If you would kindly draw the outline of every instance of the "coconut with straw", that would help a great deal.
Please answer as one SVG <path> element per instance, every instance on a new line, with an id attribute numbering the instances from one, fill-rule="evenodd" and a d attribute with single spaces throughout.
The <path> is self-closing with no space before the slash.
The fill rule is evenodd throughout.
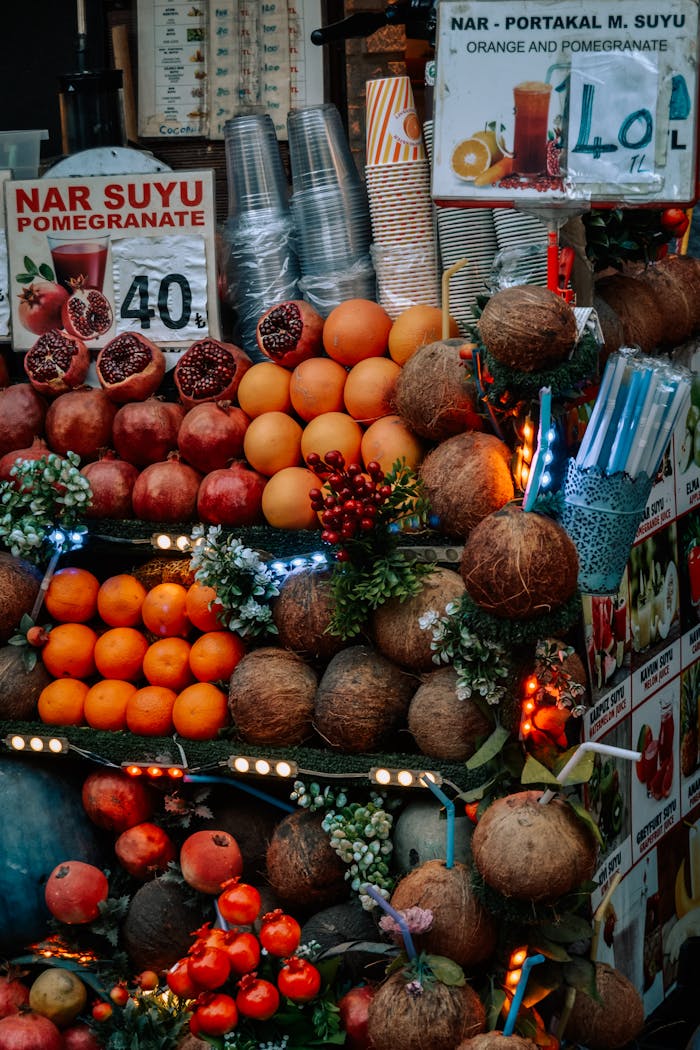
<path id="1" fill-rule="evenodd" d="M 485 1010 L 477 994 L 468 983 L 457 986 L 447 985 L 438 980 L 425 981 L 420 987 L 399 972 L 392 975 L 377 990 L 370 1004 L 368 1014 L 368 1035 L 374 1050 L 452 1050 L 464 1039 L 483 1031 L 485 1026 Z"/>
<path id="2" fill-rule="evenodd" d="M 517 1035 L 506 1036 L 501 1032 L 493 1031 L 491 1032 L 483 1033 L 463 1041 L 457 1046 L 455 1050 L 538 1050 L 537 1044 L 525 1037 Z"/>

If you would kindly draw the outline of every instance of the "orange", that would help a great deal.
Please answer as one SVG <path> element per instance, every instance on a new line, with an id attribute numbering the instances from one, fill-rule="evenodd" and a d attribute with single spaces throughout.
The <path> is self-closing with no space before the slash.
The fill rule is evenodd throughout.
<path id="1" fill-rule="evenodd" d="M 262 511 L 267 522 L 273 527 L 298 530 L 319 528 L 319 523 L 316 513 L 311 507 L 308 493 L 311 489 L 320 487 L 318 478 L 312 471 L 302 467 L 289 467 L 278 472 L 267 482 L 262 495 Z"/>
<path id="2" fill-rule="evenodd" d="M 67 567 L 55 572 L 50 581 L 44 600 L 45 609 L 53 619 L 63 623 L 84 623 L 93 618 L 97 610 L 97 596 L 100 585 L 98 579 L 89 571 L 81 568 Z"/>
<path id="3" fill-rule="evenodd" d="M 162 686 L 148 685 L 136 691 L 128 700 L 126 710 L 126 723 L 129 730 L 134 733 L 147 736 L 170 735 L 173 730 L 172 710 L 177 695 L 174 690 Z"/>
<path id="4" fill-rule="evenodd" d="M 141 608 L 147 592 L 143 584 L 135 576 L 125 573 L 110 577 L 101 584 L 97 596 L 97 611 L 104 622 L 112 627 L 133 627 L 141 623 Z"/>
<path id="5" fill-rule="evenodd" d="M 187 588 L 180 583 L 160 583 L 147 592 L 141 610 L 143 622 L 148 631 L 160 637 L 171 637 L 175 636 L 186 637 L 191 629 L 191 625 L 186 613 Z"/>
<path id="6" fill-rule="evenodd" d="M 145 636 L 134 627 L 118 627 L 108 630 L 98 638 L 94 651 L 94 659 L 97 670 L 104 678 L 118 678 L 128 681 L 138 681 L 142 676 L 143 660 L 149 644 Z"/>
<path id="7" fill-rule="evenodd" d="M 84 706 L 84 719 L 91 728 L 113 731 L 120 731 L 126 728 L 126 709 L 128 701 L 138 688 L 131 682 L 114 679 L 103 679 L 90 687 L 85 697 Z"/>
<path id="8" fill-rule="evenodd" d="M 173 637 L 160 639 L 149 646 L 143 660 L 143 673 L 149 684 L 163 686 L 178 691 L 191 683 L 194 679 L 189 666 L 190 648 L 190 643 L 182 638 Z"/>
<path id="9" fill-rule="evenodd" d="M 328 356 L 343 365 L 352 366 L 365 358 L 383 356 L 387 349 L 389 332 L 392 326 L 391 318 L 381 305 L 370 300 L 355 298 L 341 303 L 331 311 L 325 321 L 323 331 L 323 344 Z"/>
<path id="10" fill-rule="evenodd" d="M 305 462 L 310 453 L 315 452 L 323 459 L 330 450 L 339 450 L 344 457 L 346 465 L 355 462 L 360 462 L 360 450 L 363 431 L 359 424 L 348 413 L 338 412 L 329 412 L 318 416 L 307 424 L 301 437 L 301 451 Z"/>
<path id="11" fill-rule="evenodd" d="M 243 446 L 244 455 L 250 465 L 265 476 L 269 476 L 286 467 L 297 465 L 300 460 L 300 448 L 302 429 L 299 423 L 286 413 L 274 411 L 264 413 L 253 419 L 246 430 Z"/>
<path id="12" fill-rule="evenodd" d="M 95 673 L 94 651 L 97 640 L 97 633 L 87 625 L 79 623 L 62 623 L 50 630 L 48 641 L 41 651 L 42 660 L 48 672 L 55 677 L 86 678 Z"/>
<path id="13" fill-rule="evenodd" d="M 451 158 L 451 166 L 454 172 L 461 178 L 470 181 L 487 170 L 492 164 L 492 154 L 488 142 L 475 135 L 458 143 L 454 149 Z"/>
<path id="14" fill-rule="evenodd" d="M 386 475 L 390 472 L 396 461 L 404 460 L 411 469 L 416 470 L 424 457 L 425 449 L 421 440 L 406 424 L 399 415 L 390 415 L 381 418 L 370 426 L 363 435 L 361 449 L 364 466 L 373 460 L 378 462 Z"/>
<path id="15" fill-rule="evenodd" d="M 53 725 L 82 725 L 84 718 L 84 703 L 89 687 L 85 682 L 68 677 L 52 681 L 41 691 L 38 701 L 38 712 L 40 720 L 46 724 Z"/>
<path id="16" fill-rule="evenodd" d="M 366 359 L 353 366 L 348 375 L 344 390 L 344 402 L 347 412 L 356 420 L 368 426 L 377 419 L 394 411 L 393 397 L 397 378 L 401 371 L 401 366 L 390 358 L 381 357 Z"/>
<path id="17" fill-rule="evenodd" d="M 204 633 L 193 643 L 189 656 L 189 665 L 195 678 L 201 682 L 227 681 L 246 650 L 242 640 L 235 633 L 220 630 Z"/>
<path id="18" fill-rule="evenodd" d="M 394 321 L 388 338 L 389 354 L 392 360 L 403 366 L 418 349 L 442 338 L 442 312 L 440 308 L 423 304 L 416 304 L 402 311 Z M 459 337 L 459 328 L 454 318 L 449 317 L 449 337 Z"/>
<path id="19" fill-rule="evenodd" d="M 175 730 L 183 737 L 195 740 L 212 740 L 228 723 L 228 703 L 226 694 L 211 683 L 199 682 L 188 687 L 178 694 L 173 707 L 172 717 Z"/>
<path id="20" fill-rule="evenodd" d="M 292 405 L 298 416 L 306 422 L 325 412 L 343 410 L 343 392 L 348 373 L 342 365 L 328 358 L 311 358 L 299 364 L 291 373 L 290 396 Z"/>
<path id="21" fill-rule="evenodd" d="M 216 598 L 216 590 L 210 586 L 195 582 L 188 588 L 186 600 L 186 612 L 191 623 L 200 631 L 220 630 L 221 624 L 218 613 L 223 612 L 223 605 Z"/>
<path id="22" fill-rule="evenodd" d="M 275 362 L 263 362 L 255 363 L 243 376 L 237 391 L 238 404 L 251 419 L 265 412 L 272 411 L 288 412 L 291 408 L 290 391 L 291 372 Z"/>

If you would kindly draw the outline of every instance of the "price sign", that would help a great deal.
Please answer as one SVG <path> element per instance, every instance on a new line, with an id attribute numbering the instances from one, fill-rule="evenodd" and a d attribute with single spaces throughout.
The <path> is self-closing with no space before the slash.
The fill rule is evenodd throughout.
<path id="1" fill-rule="evenodd" d="M 96 350 L 121 331 L 137 331 L 173 350 L 185 350 L 196 338 L 220 336 L 214 236 L 215 219 L 213 171 L 201 171 L 7 182 L 5 188 L 9 258 L 9 279 L 12 308 L 12 342 L 16 351 L 28 349 L 37 337 L 19 311 L 19 291 L 41 281 L 63 288 L 67 296 L 94 290 L 92 300 L 99 303 L 99 322 L 85 342 Z M 60 328 L 60 316 L 49 320 Z"/>
<path id="2" fill-rule="evenodd" d="M 657 0 L 563 0 L 555 5 L 546 0 L 441 0 L 438 8 L 437 73 L 435 86 L 433 196 L 442 205 L 568 204 L 585 201 L 633 206 L 695 202 L 696 182 L 698 0 L 669 0 L 660 11 Z"/>

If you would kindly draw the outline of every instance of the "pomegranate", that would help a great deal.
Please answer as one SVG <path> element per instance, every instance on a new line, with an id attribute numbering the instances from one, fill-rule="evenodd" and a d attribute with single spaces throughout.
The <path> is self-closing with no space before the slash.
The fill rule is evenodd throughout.
<path id="1" fill-rule="evenodd" d="M 142 401 L 154 393 L 158 389 L 165 373 L 165 356 L 158 346 L 139 333 L 128 332 L 118 335 L 107 343 L 98 353 L 96 367 L 99 382 L 114 402 L 121 403 Z"/>
<path id="2" fill-rule="evenodd" d="M 166 460 L 147 466 L 140 474 L 136 481 L 132 494 L 132 504 L 135 517 L 147 521 L 170 523 L 193 521 L 195 517 L 197 498 L 201 475 L 190 466 L 181 461 L 178 452 L 171 452 Z"/>
<path id="3" fill-rule="evenodd" d="M 25 329 L 37 335 L 41 335 L 48 332 L 52 329 L 62 328 L 62 308 L 68 298 L 68 293 L 63 287 L 52 281 L 37 278 L 33 281 L 19 293 L 20 304 L 18 310 L 20 322 Z"/>
<path id="4" fill-rule="evenodd" d="M 46 435 L 49 446 L 55 452 L 63 455 L 72 450 L 84 461 L 96 460 L 99 449 L 109 446 L 111 442 L 113 420 L 117 410 L 103 390 L 84 387 L 59 395 L 50 405 L 46 415 Z"/>
<path id="5" fill-rule="evenodd" d="M 44 434 L 47 407 L 45 400 L 35 391 L 30 382 L 12 385 L 0 390 L 0 455 L 30 445 L 35 436 Z"/>
<path id="6" fill-rule="evenodd" d="M 82 802 L 86 813 L 90 820 L 99 827 L 117 834 L 141 822 L 148 821 L 153 812 L 154 800 L 148 785 L 118 770 L 106 768 L 96 770 L 88 775 L 82 786 Z"/>
<path id="7" fill-rule="evenodd" d="M 10 382 L 10 375 L 8 366 L 4 357 L 0 352 L 0 389 L 8 386 Z"/>
<path id="8" fill-rule="evenodd" d="M 370 985 L 352 987 L 338 1002 L 340 1026 L 346 1033 L 345 1047 L 349 1050 L 370 1050 L 373 1045 L 368 1034 L 368 1009 L 376 990 Z"/>
<path id="9" fill-rule="evenodd" d="M 268 479 L 248 466 L 245 461 L 236 460 L 227 468 L 215 470 L 205 475 L 200 484 L 197 501 L 197 516 L 200 521 L 209 524 L 219 524 L 227 526 L 244 526 L 262 523 L 262 494 Z"/>
<path id="10" fill-rule="evenodd" d="M 18 459 L 34 461 L 44 458 L 49 454 L 50 450 L 43 438 L 36 436 L 31 446 L 6 453 L 0 460 L 0 481 L 9 481 L 11 478 L 11 471 Z"/>
<path id="11" fill-rule="evenodd" d="M 53 329 L 39 337 L 24 357 L 24 369 L 33 387 L 40 393 L 50 396 L 56 396 L 80 386 L 84 382 L 88 372 L 90 361 L 89 351 L 82 340 L 57 329 Z"/>
<path id="12" fill-rule="evenodd" d="M 287 368 L 293 368 L 302 361 L 321 353 L 324 319 L 305 300 L 287 300 L 273 307 L 264 313 L 259 320 L 256 329 L 256 339 L 259 349 L 267 358 Z"/>
<path id="13" fill-rule="evenodd" d="M 112 450 L 105 449 L 100 452 L 98 460 L 87 464 L 81 469 L 81 473 L 89 480 L 92 492 L 91 505 L 84 511 L 87 518 L 125 519 L 133 517 L 132 498 L 133 487 L 139 474 L 138 468 L 124 460 L 118 458 Z M 2 461 L 0 461 L 0 474 L 2 470 Z"/>
<path id="14" fill-rule="evenodd" d="M 0 977 L 0 1018 L 19 1013 L 21 1007 L 26 1006 L 29 1000 L 29 987 L 23 983 L 19 976 L 20 971 L 11 969 Z"/>
<path id="15" fill-rule="evenodd" d="M 97 338 L 108 332 L 112 325 L 113 318 L 111 305 L 102 292 L 98 289 L 87 286 L 82 275 L 70 280 L 72 292 L 63 304 L 61 311 L 62 325 L 69 334 L 85 339 Z"/>
<path id="16" fill-rule="evenodd" d="M 33 1012 L 13 1015 L 0 1020 L 0 1050 L 63 1050 L 64 1045 L 61 1033 L 56 1025 L 46 1017 Z"/>
<path id="17" fill-rule="evenodd" d="M 51 914 L 61 922 L 68 924 L 82 924 L 91 922 L 99 916 L 99 904 L 107 900 L 109 890 L 107 878 L 103 872 L 94 865 L 79 861 L 67 860 L 57 865 L 48 877 L 45 888 L 45 896 L 46 904 Z"/>
<path id="18" fill-rule="evenodd" d="M 142 402 L 131 402 L 120 407 L 117 412 L 114 420 L 112 438 L 114 447 L 122 459 L 137 466 L 146 466 L 164 460 L 169 452 L 177 448 L 178 431 L 185 414 L 183 406 L 151 397 Z"/>
<path id="19" fill-rule="evenodd" d="M 211 338 L 206 338 L 193 344 L 178 361 L 174 369 L 174 377 L 181 401 L 189 409 L 203 402 L 234 399 L 241 379 L 252 363 L 247 354 L 237 346 L 220 342 Z"/>
<path id="20" fill-rule="evenodd" d="M 196 406 L 187 413 L 179 429 L 177 442 L 179 450 L 184 459 L 198 470 L 205 473 L 226 467 L 232 460 L 241 457 L 243 453 L 243 441 L 250 419 L 242 409 L 223 401 L 204 403 Z"/>
<path id="21" fill-rule="evenodd" d="M 63 1040 L 64 1050 L 100 1050 L 103 1045 L 96 1037 L 88 1025 L 83 1023 L 77 1023 L 65 1028 L 63 1028 L 61 1032 Z"/>
<path id="22" fill-rule="evenodd" d="M 115 842 L 115 853 L 120 864 L 129 874 L 138 879 L 145 880 L 167 869 L 169 863 L 175 859 L 177 851 L 173 842 L 167 833 L 158 825 L 148 822 L 144 822 L 124 831 Z"/>
<path id="23" fill-rule="evenodd" d="M 226 831 L 216 830 L 205 830 L 191 833 L 182 844 L 179 860 L 183 878 L 189 885 L 201 893 L 217 895 L 221 892 L 222 883 L 242 873 L 243 865 L 242 857 L 238 844 L 233 836 Z"/>

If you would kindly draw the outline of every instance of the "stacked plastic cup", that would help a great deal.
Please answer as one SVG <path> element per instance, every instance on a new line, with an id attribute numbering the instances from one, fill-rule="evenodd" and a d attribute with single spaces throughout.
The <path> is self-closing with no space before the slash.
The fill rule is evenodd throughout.
<path id="1" fill-rule="evenodd" d="M 299 298 L 299 264 L 294 245 L 294 235 L 287 183 L 272 118 L 263 112 L 238 115 L 225 123 L 224 132 L 229 202 L 229 214 L 224 229 L 226 259 L 227 303 L 236 312 L 238 329 L 236 337 L 243 349 L 255 360 L 261 359 L 255 337 L 257 322 L 262 313 L 277 302 Z"/>
<path id="2" fill-rule="evenodd" d="M 291 203 L 301 272 L 300 287 L 305 297 L 323 317 L 335 306 L 349 298 L 375 298 L 375 276 L 369 252 L 371 241 L 371 226 L 366 192 L 354 161 L 338 110 L 333 104 L 326 103 L 290 111 L 287 121 L 293 194 Z"/>
<path id="3" fill-rule="evenodd" d="M 430 170 L 409 77 L 398 76 L 368 81 L 366 97 L 366 178 L 373 237 L 372 257 L 377 275 L 378 300 L 392 318 L 407 308 L 417 303 L 439 305 L 439 284 L 435 233 L 430 185 Z"/>

